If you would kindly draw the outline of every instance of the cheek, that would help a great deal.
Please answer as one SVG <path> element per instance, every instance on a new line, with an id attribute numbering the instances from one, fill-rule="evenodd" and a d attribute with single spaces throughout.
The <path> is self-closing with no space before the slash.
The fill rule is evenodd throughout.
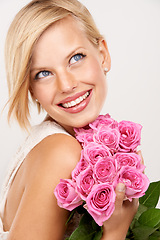
<path id="1" fill-rule="evenodd" d="M 96 85 L 96 84 L 100 84 L 101 83 L 102 85 L 105 84 L 105 76 L 102 68 L 98 60 L 94 58 L 93 58 L 85 65 L 84 74 L 86 80 L 87 78 L 88 82 L 88 83 Z"/>
<path id="2" fill-rule="evenodd" d="M 86 74 L 88 75 L 88 79 L 89 83 L 94 85 L 96 87 L 96 91 L 98 95 L 99 100 L 105 100 L 107 93 L 107 82 L 106 77 L 104 73 L 104 71 L 99 62 L 95 59 L 93 59 L 90 64 L 90 67 L 88 67 L 88 71 L 86 68 Z"/>
<path id="3" fill-rule="evenodd" d="M 98 107 L 102 108 L 106 98 L 107 94 L 107 82 L 106 77 L 103 70 L 101 66 L 94 62 L 96 64 L 92 65 L 94 66 L 94 70 L 92 72 L 92 77 L 94 86 L 95 84 L 95 89 L 96 93 L 95 95 L 97 106 L 100 106 Z"/>
<path id="4" fill-rule="evenodd" d="M 54 87 L 49 85 L 47 86 L 46 86 L 43 84 L 38 84 L 34 86 L 33 89 L 33 93 L 36 99 L 38 99 L 38 100 L 42 106 L 43 106 L 48 103 L 52 102 L 52 101 L 54 97 Z"/>

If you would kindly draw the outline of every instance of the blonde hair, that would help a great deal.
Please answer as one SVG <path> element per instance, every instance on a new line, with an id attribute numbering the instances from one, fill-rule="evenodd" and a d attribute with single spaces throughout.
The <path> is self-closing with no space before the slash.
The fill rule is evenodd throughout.
<path id="1" fill-rule="evenodd" d="M 20 11 L 15 17 L 9 29 L 6 40 L 5 52 L 6 68 L 7 77 L 9 93 L 9 104 L 8 119 L 10 120 L 12 114 L 16 118 L 18 122 L 21 127 L 27 129 L 30 124 L 29 119 L 30 115 L 29 108 L 30 101 L 29 98 L 29 94 L 33 95 L 30 90 L 30 68 L 33 48 L 36 42 L 43 32 L 52 24 L 70 15 L 79 21 L 88 38 L 93 44 L 98 45 L 99 39 L 103 38 L 102 37 L 97 28 L 95 24 L 91 15 L 85 6 L 76 0 L 33 0 L 23 8 Z M 40 106 L 38 102 L 37 104 L 38 109 L 40 113 Z M 34 98 L 31 99 L 35 102 Z"/>

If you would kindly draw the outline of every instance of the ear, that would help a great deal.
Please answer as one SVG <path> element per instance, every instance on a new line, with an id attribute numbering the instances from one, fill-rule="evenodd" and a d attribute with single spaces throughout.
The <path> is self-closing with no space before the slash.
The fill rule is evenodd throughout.
<path id="1" fill-rule="evenodd" d="M 98 46 L 101 58 L 101 62 L 102 66 L 103 69 L 107 68 L 109 70 L 107 70 L 108 72 L 111 68 L 111 60 L 107 45 L 106 41 L 104 39 L 100 39 L 99 42 L 99 46 Z"/>

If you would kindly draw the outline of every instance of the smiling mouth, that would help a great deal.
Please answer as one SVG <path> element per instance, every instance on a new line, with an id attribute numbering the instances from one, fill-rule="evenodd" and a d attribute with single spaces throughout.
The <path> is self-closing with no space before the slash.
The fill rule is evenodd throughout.
<path id="1" fill-rule="evenodd" d="M 80 104 L 82 102 L 90 95 L 90 91 L 87 91 L 86 93 L 79 97 L 74 100 L 61 104 L 60 105 L 61 107 L 69 109 L 68 108 L 76 107 L 75 106 Z"/>

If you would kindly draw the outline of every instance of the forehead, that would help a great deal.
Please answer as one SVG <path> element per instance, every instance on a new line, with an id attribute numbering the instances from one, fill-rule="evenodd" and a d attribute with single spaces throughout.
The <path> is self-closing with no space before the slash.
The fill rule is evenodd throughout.
<path id="1" fill-rule="evenodd" d="M 80 22 L 69 16 L 65 18 L 54 23 L 44 31 L 38 40 L 33 50 L 32 59 L 32 67 L 36 61 L 36 65 L 40 63 L 42 59 L 48 62 L 52 57 L 52 59 L 58 56 L 66 57 L 70 54 L 76 50 L 74 49 L 83 48 L 89 50 L 93 50 L 94 46 L 93 45 L 89 40 Z"/>
<path id="2" fill-rule="evenodd" d="M 73 44 L 75 40 L 84 41 L 82 42 L 89 41 L 82 25 L 79 21 L 75 19 L 71 16 L 68 16 L 52 24 L 42 33 L 40 37 L 36 43 L 35 48 L 34 46 L 34 51 L 36 51 L 36 49 L 43 46 L 43 44 L 51 42 L 54 44 L 54 42 L 57 46 L 57 47 L 61 45 L 62 41 L 66 41 L 66 45 L 67 43 L 68 42 Z"/>

